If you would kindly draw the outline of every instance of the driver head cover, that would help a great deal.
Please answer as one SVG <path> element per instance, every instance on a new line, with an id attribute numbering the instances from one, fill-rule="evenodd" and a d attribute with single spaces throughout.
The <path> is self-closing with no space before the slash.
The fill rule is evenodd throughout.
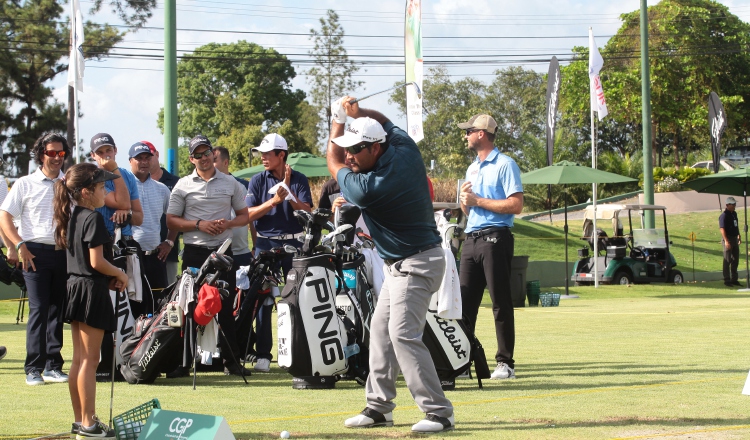
<path id="1" fill-rule="evenodd" d="M 203 326 L 207 325 L 211 320 L 221 309 L 221 300 L 219 291 L 216 287 L 204 284 L 199 291 L 198 302 L 194 312 L 194 319 L 197 324 Z"/>

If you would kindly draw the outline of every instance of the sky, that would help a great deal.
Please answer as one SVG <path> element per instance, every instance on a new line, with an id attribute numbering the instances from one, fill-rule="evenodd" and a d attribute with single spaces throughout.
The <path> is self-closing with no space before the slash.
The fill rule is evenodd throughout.
<path id="1" fill-rule="evenodd" d="M 521 2 L 502 2 L 498 0 L 425 0 L 423 4 L 423 47 L 426 76 L 431 63 L 447 62 L 448 72 L 455 81 L 468 76 L 489 83 L 497 69 L 517 65 L 543 72 L 547 71 L 549 59 L 554 55 L 563 61 L 574 46 L 588 46 L 588 28 L 592 26 L 598 47 L 603 47 L 620 26 L 620 15 L 640 9 L 640 1 L 550 0 L 528 0 Z M 292 87 L 309 92 L 306 72 L 311 66 L 308 51 L 312 49 L 309 33 L 330 8 L 336 11 L 345 32 L 344 45 L 353 61 L 366 61 L 354 78 L 364 82 L 363 87 L 348 94 L 362 96 L 389 88 L 404 78 L 403 55 L 403 21 L 405 1 L 353 2 L 282 0 L 211 0 L 177 0 L 177 56 L 209 42 L 228 43 L 244 40 L 275 49 L 292 60 L 297 74 Z M 164 137 L 157 126 L 157 114 L 164 104 L 164 61 L 159 57 L 163 54 L 164 30 L 163 1 L 159 0 L 151 18 L 143 29 L 129 32 L 112 56 L 101 61 L 87 60 L 83 83 L 84 90 L 79 95 L 81 117 L 79 123 L 83 151 L 88 153 L 90 137 L 99 132 L 110 133 L 118 147 L 117 161 L 126 168 L 129 145 L 146 139 L 159 148 L 164 161 Z M 381 111 L 397 125 L 405 126 L 405 118 L 388 100 L 389 94 L 385 93 L 365 100 L 363 106 Z M 116 25 L 123 23 L 105 9 L 93 15 L 88 12 L 94 1 L 80 0 L 85 20 Z M 721 0 L 731 13 L 750 23 L 750 0 Z M 61 73 L 52 83 L 55 99 L 67 103 L 67 75 Z M 649 7 L 659 1 L 648 1 Z"/>

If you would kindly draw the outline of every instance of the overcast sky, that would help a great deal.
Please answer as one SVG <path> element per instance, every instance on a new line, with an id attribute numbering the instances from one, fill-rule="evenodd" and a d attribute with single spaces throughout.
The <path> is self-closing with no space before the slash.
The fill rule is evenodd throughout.
<path id="1" fill-rule="evenodd" d="M 598 47 L 602 47 L 621 25 L 619 15 L 640 8 L 639 1 L 550 0 L 531 0 L 512 2 L 493 0 L 425 0 L 423 4 L 423 47 L 426 71 L 435 60 L 450 61 L 449 72 L 455 79 L 470 76 L 482 81 L 490 81 L 495 70 L 511 65 L 520 65 L 545 73 L 552 54 L 564 61 L 573 46 L 587 46 L 588 28 L 592 26 Z M 311 28 L 319 28 L 318 20 L 329 9 L 336 10 L 346 34 L 345 45 L 352 60 L 368 62 L 355 77 L 364 82 L 364 87 L 350 93 L 361 96 L 388 88 L 404 78 L 403 55 L 403 20 L 405 1 L 355 2 L 272 0 L 263 3 L 259 0 L 177 0 L 177 44 L 178 56 L 210 42 L 226 43 L 244 40 L 275 49 L 293 61 L 297 75 L 292 86 L 308 92 L 306 72 L 310 66 L 308 52 L 313 46 L 308 36 Z M 164 39 L 163 1 L 159 1 L 146 28 L 129 33 L 114 56 L 99 62 L 87 60 L 84 81 L 84 92 L 79 95 L 83 116 L 80 120 L 80 133 L 86 153 L 89 139 L 98 132 L 109 132 L 118 146 L 118 163 L 127 168 L 127 152 L 131 144 L 141 140 L 149 140 L 164 154 L 164 139 L 156 124 L 158 110 L 164 106 L 164 63 L 161 58 Z M 394 106 L 388 105 L 388 93 L 366 100 L 367 107 L 378 109 L 403 128 L 405 119 Z M 732 12 L 746 22 L 750 21 L 750 0 L 721 0 Z M 100 23 L 121 24 L 115 17 L 105 11 L 92 16 L 87 13 L 93 1 L 80 0 L 85 19 Z M 55 97 L 62 102 L 67 102 L 67 76 L 63 74 L 54 81 Z"/>

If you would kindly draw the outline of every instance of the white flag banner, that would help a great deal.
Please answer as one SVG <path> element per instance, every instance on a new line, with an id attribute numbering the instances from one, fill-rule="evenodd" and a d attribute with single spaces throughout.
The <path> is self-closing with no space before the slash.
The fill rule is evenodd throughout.
<path id="1" fill-rule="evenodd" d="M 420 90 L 412 86 L 406 86 L 407 122 L 407 132 L 416 143 L 424 139 L 422 115 L 422 99 L 421 92 L 423 84 L 423 67 L 421 21 L 421 1 L 407 0 L 405 20 L 405 64 L 406 68 L 405 77 L 406 82 L 415 82 Z"/>
<path id="2" fill-rule="evenodd" d="M 596 45 L 593 34 L 593 31 L 590 27 L 589 32 L 589 68 L 591 109 L 597 112 L 598 118 L 601 121 L 608 113 L 607 107 L 602 85 L 599 74 L 600 71 L 603 66 L 603 59 Z"/>
<path id="3" fill-rule="evenodd" d="M 68 73 L 68 85 L 74 87 L 79 91 L 83 91 L 83 80 L 85 64 L 82 46 L 84 42 L 83 22 L 82 15 L 80 8 L 79 0 L 70 0 L 71 12 L 70 10 L 71 28 L 71 48 Z"/>

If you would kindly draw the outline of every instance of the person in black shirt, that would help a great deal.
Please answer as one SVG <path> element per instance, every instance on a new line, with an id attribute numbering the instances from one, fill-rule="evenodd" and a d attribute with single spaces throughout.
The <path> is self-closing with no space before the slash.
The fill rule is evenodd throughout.
<path id="1" fill-rule="evenodd" d="M 732 196 L 726 198 L 726 208 L 719 218 L 719 226 L 722 237 L 723 249 L 723 270 L 724 284 L 727 286 L 740 286 L 738 279 L 739 245 L 741 241 L 738 223 L 737 213 L 735 212 L 736 200 Z"/>
<path id="2" fill-rule="evenodd" d="M 67 285 L 67 294 L 63 302 L 63 321 L 71 325 L 73 345 L 73 359 L 69 374 L 69 390 L 75 418 L 71 432 L 76 433 L 78 438 L 115 438 L 113 431 L 95 416 L 96 374 L 104 332 L 116 330 L 116 321 L 109 290 L 118 290 L 127 286 L 128 276 L 113 265 L 112 241 L 105 225 L 103 216 L 94 209 L 104 206 L 105 192 L 104 182 L 121 177 L 89 163 L 73 165 L 66 173 L 64 179 L 59 179 L 55 182 L 54 215 L 56 226 L 54 233 L 56 245 L 66 250 L 68 278 Z"/>

